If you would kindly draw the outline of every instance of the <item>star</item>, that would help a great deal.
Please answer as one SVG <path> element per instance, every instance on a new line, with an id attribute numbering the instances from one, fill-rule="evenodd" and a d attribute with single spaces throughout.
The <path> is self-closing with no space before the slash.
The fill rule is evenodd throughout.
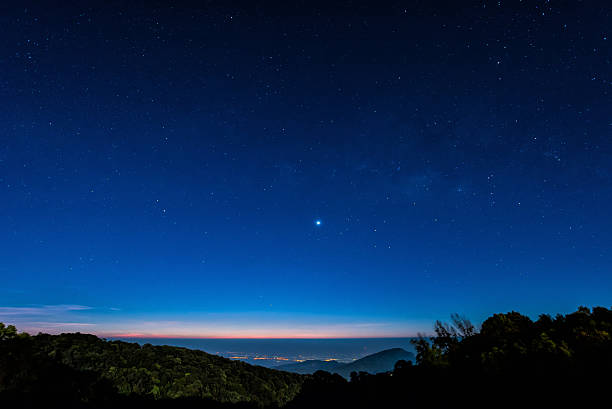
<path id="1" fill-rule="evenodd" d="M 321 220 L 316 220 L 315 223 L 315 225 L 320 226 L 322 224 Z"/>

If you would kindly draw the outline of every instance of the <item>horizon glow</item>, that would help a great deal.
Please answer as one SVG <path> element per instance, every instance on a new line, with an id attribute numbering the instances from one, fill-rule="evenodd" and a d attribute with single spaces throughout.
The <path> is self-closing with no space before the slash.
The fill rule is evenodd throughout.
<path id="1" fill-rule="evenodd" d="M 90 333 L 101 337 L 134 338 L 248 338 L 256 339 L 269 338 L 297 339 L 318 338 L 401 338 L 416 335 L 423 323 L 366 321 L 348 320 L 342 317 L 324 316 L 305 316 L 301 314 L 272 314 L 264 312 L 255 312 L 231 314 L 206 314 L 189 321 L 182 320 L 178 317 L 159 317 L 158 321 L 147 317 L 116 318 L 118 312 L 77 305 L 36 306 L 0 308 L 0 321 L 15 325 L 21 331 L 33 334 L 40 332 L 55 334 L 66 332 L 75 332 Z"/>

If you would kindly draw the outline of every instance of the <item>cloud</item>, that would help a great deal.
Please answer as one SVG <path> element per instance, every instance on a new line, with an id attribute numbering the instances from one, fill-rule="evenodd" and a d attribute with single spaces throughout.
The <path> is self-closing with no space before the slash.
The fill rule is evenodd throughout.
<path id="1" fill-rule="evenodd" d="M 90 310 L 94 308 L 92 307 L 80 305 L 66 305 L 63 304 L 59 305 L 46 305 L 30 307 L 0 307 L 0 317 L 5 316 L 21 316 L 44 315 L 53 315 L 64 312 Z"/>
<path id="2" fill-rule="evenodd" d="M 14 325 L 21 331 L 37 333 L 42 332 L 58 333 L 67 328 L 74 331 L 91 330 L 96 324 L 88 322 L 79 322 L 80 313 L 95 309 L 92 307 L 82 305 L 64 304 L 57 305 L 41 305 L 22 307 L 6 306 L 0 307 L 0 320 Z"/>
<path id="3" fill-rule="evenodd" d="M 54 327 L 58 328 L 65 327 L 79 327 L 83 326 L 92 327 L 98 325 L 94 323 L 71 322 L 30 322 L 30 324 L 43 326 L 50 327 Z"/>

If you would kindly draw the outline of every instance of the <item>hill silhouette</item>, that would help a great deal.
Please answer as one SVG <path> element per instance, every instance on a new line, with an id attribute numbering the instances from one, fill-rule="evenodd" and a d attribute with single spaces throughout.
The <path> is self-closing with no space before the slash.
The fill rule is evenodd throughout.
<path id="1" fill-rule="evenodd" d="M 0 393 L 19 399 L 29 399 L 38 395 L 50 397 L 61 396 L 88 401 L 105 400 L 115 392 L 120 396 L 137 396 L 155 400 L 186 398 L 205 399 L 222 403 L 251 402 L 258 406 L 283 404 L 294 398 L 301 388 L 302 377 L 296 374 L 287 373 L 228 359 L 201 351 L 178 347 L 143 345 L 118 341 L 105 341 L 93 335 L 75 333 L 56 335 L 40 334 L 36 336 L 19 335 L 3 341 L 0 333 Z"/>
<path id="2" fill-rule="evenodd" d="M 321 370 L 333 373 L 335 372 L 345 364 L 339 362 L 335 360 L 328 361 L 320 360 L 304 360 L 306 361 L 295 363 L 285 364 L 273 367 L 274 369 L 301 374 L 311 374 L 317 371 Z"/>
<path id="3" fill-rule="evenodd" d="M 435 337 L 415 339 L 416 363 L 402 360 L 396 362 L 392 371 L 370 374 L 360 370 L 401 356 L 402 350 L 384 351 L 351 363 L 350 381 L 338 374 L 319 370 L 310 375 L 302 375 L 255 366 L 184 348 L 133 344 L 119 341 L 107 341 L 86 334 L 36 335 L 18 334 L 15 327 L 0 325 L 0 402 L 10 409 L 48 407 L 75 408 L 143 407 L 152 408 L 277 408 L 282 406 L 288 409 L 317 408 L 380 408 L 425 406 L 435 408 L 462 407 L 478 408 L 557 407 L 590 407 L 609 398 L 609 386 L 612 369 L 612 309 L 580 307 L 576 312 L 558 316 L 541 315 L 536 321 L 515 311 L 491 315 L 479 329 L 463 318 L 453 314 L 451 323 L 435 322 Z"/>
<path id="4" fill-rule="evenodd" d="M 402 360 L 407 361 L 414 360 L 415 355 L 401 348 L 391 348 L 367 356 L 349 363 L 341 363 L 337 361 L 332 361 L 310 360 L 299 363 L 286 364 L 275 367 L 275 369 L 302 374 L 312 374 L 320 370 L 338 374 L 348 379 L 352 372 L 364 372 L 374 374 L 393 370 L 396 363 Z"/>

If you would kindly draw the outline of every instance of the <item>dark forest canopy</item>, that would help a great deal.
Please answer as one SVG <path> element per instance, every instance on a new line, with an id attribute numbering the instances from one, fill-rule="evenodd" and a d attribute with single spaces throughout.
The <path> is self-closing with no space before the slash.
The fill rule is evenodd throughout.
<path id="1" fill-rule="evenodd" d="M 65 397 L 73 401 L 95 401 L 116 395 L 138 397 L 157 400 L 184 398 L 198 398 L 220 402 L 251 402 L 259 406 L 286 403 L 299 392 L 302 378 L 298 375 L 255 366 L 199 351 L 179 347 L 144 345 L 119 341 L 105 341 L 93 335 L 76 333 L 56 335 L 40 334 L 36 336 L 16 335 L 16 331 L 9 331 L 0 344 L 0 392 L 13 397 L 25 395 L 29 398 L 41 394 L 51 394 L 48 398 L 60 401 Z"/>
<path id="2" fill-rule="evenodd" d="M 47 405 L 103 407 L 113 406 L 190 407 L 273 407 L 285 405 L 289 408 L 318 407 L 392 407 L 422 404 L 434 407 L 477 407 L 531 405 L 566 405 L 573 401 L 588 402 L 604 397 L 612 374 L 612 310 L 601 307 L 590 308 L 581 307 L 575 313 L 554 316 L 542 315 L 535 321 L 516 312 L 496 314 L 485 320 L 479 330 L 465 318 L 453 314 L 451 324 L 435 323 L 435 337 L 416 340 L 416 362 L 398 361 L 393 371 L 381 374 L 352 373 L 350 380 L 321 371 L 305 376 L 255 366 L 184 348 L 133 344 L 119 341 L 107 341 L 86 334 L 36 335 L 19 334 L 15 327 L 0 325 L 0 393 L 2 400 L 23 408 L 43 402 Z"/>

